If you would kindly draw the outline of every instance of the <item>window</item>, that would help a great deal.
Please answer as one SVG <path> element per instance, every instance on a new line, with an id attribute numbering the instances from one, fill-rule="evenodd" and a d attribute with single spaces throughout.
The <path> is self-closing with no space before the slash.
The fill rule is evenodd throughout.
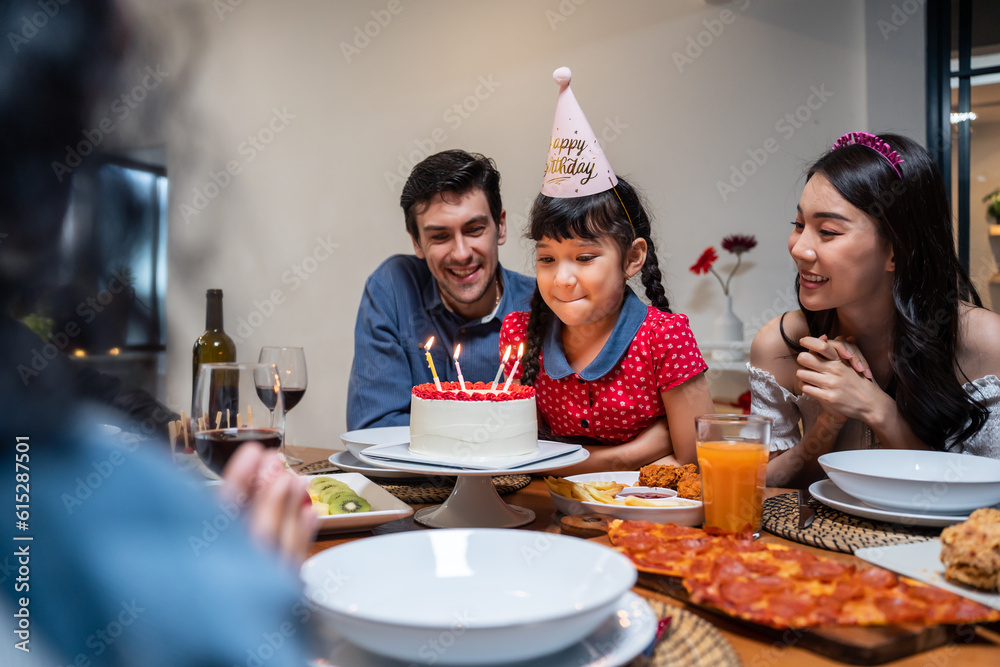
<path id="1" fill-rule="evenodd" d="M 33 303 L 21 304 L 20 317 L 45 340 L 58 333 L 58 348 L 75 362 L 120 377 L 127 387 L 144 389 L 153 395 L 161 395 L 166 334 L 165 309 L 166 283 L 167 179 L 164 167 L 123 157 L 93 156 L 72 174 L 72 188 L 56 259 L 49 274 L 39 276 L 38 295 Z"/>
<path id="2" fill-rule="evenodd" d="M 997 276 L 997 259 L 1000 255 L 1000 227 L 995 215 L 1000 207 L 992 208 L 992 193 L 1000 187 L 1000 37 L 996 29 L 1000 22 L 1000 4 L 992 0 L 932 0 L 927 3 L 927 42 L 928 146 L 945 178 L 953 205 L 959 256 L 987 305 L 996 308 L 1000 303 L 1000 280 Z"/>

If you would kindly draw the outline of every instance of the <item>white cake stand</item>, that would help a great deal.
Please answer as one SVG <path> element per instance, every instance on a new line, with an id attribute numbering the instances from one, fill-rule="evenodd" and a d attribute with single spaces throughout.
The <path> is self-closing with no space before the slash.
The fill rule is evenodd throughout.
<path id="1" fill-rule="evenodd" d="M 381 460 L 366 456 L 362 449 L 359 458 L 368 464 L 382 468 L 417 474 L 449 475 L 457 477 L 455 487 L 444 503 L 419 510 L 414 515 L 414 520 L 423 525 L 436 528 L 468 528 L 472 527 L 511 528 L 523 526 L 535 520 L 535 513 L 528 509 L 506 503 L 501 499 L 492 481 L 492 476 L 536 473 L 567 467 L 586 460 L 590 454 L 584 447 L 555 458 L 547 459 L 513 469 L 481 470 L 462 469 L 425 463 Z"/>

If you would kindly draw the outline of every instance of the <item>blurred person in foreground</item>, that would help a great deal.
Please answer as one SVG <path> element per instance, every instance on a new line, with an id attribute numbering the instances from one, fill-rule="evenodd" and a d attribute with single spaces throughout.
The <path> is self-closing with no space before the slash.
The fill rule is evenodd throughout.
<path id="1" fill-rule="evenodd" d="M 53 363 L 27 387 L 14 372 L 25 346 L 38 343 L 8 318 L 0 318 L 0 468 L 0 495 L 7 500 L 0 523 L 6 546 L 0 560 L 0 609 L 4 639 L 0 665 L 227 665 L 260 663 L 262 655 L 281 665 L 305 664 L 308 616 L 295 573 L 315 531 L 315 519 L 297 479 L 282 472 L 280 462 L 257 445 L 245 447 L 234 457 L 219 495 L 173 471 L 164 455 L 105 442 L 96 425 L 103 421 L 101 409 L 78 398 L 63 367 Z M 51 166 L 92 127 L 91 111 L 105 90 L 113 90 L 117 67 L 132 37 L 116 7 L 108 0 L 59 4 L 57 13 L 0 59 L 0 125 L 5 133 L 0 152 L 0 306 L 2 312 L 51 272 L 69 193 L 69 179 L 58 180 Z M 4 1 L 0 7 L 3 35 L 21 35 L 24 22 L 41 11 L 37 1 Z"/>

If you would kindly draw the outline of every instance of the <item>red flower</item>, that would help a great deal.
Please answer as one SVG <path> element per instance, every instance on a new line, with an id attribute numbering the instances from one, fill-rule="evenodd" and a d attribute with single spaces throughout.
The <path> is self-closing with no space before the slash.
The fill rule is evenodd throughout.
<path id="1" fill-rule="evenodd" d="M 710 246 L 703 252 L 695 264 L 691 266 L 689 270 L 696 274 L 708 273 L 711 269 L 713 264 L 719 258 L 713 246 Z"/>
<path id="2" fill-rule="evenodd" d="M 721 245 L 727 251 L 734 254 L 739 255 L 752 249 L 757 245 L 757 241 L 753 235 L 733 234 L 723 238 Z"/>
<path id="3" fill-rule="evenodd" d="M 746 391 L 738 397 L 737 402 L 738 407 L 742 408 L 744 414 L 751 414 L 751 395 L 750 391 Z"/>

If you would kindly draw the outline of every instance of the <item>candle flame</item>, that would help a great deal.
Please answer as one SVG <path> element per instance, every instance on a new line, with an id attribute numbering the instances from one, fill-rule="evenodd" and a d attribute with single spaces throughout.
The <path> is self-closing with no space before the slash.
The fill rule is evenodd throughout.
<path id="1" fill-rule="evenodd" d="M 461 344 L 459 344 L 456 348 L 454 354 L 453 353 L 453 357 L 457 362 L 458 356 L 459 358 L 461 348 Z"/>
<path id="2" fill-rule="evenodd" d="M 503 357 L 502 363 L 506 363 L 511 355 L 512 347 L 511 345 L 508 345 L 505 351 L 505 353 Z"/>
<path id="3" fill-rule="evenodd" d="M 429 351 L 429 350 L 432 345 L 434 341 L 434 336 L 431 336 L 426 343 L 424 347 L 425 351 Z"/>
<path id="4" fill-rule="evenodd" d="M 518 359 L 521 359 L 523 355 L 524 344 L 522 341 L 519 345 L 518 350 Z"/>

